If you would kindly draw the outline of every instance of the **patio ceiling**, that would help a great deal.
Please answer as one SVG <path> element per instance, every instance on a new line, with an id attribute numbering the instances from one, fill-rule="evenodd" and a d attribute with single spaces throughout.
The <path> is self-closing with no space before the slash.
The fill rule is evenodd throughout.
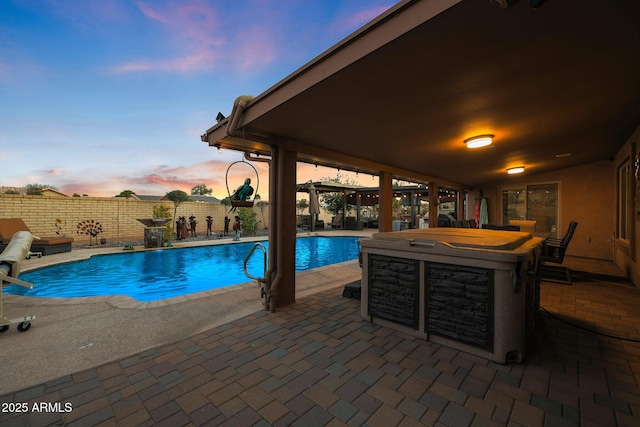
<path id="1" fill-rule="evenodd" d="M 238 125 L 240 139 L 226 137 L 227 119 L 209 129 L 202 140 L 232 148 L 253 147 L 250 141 L 276 143 L 298 151 L 300 160 L 369 172 L 389 170 L 406 179 L 434 178 L 441 182 L 473 187 L 506 179 L 507 167 L 524 165 L 527 174 L 545 172 L 612 158 L 640 123 L 640 0 L 547 0 L 534 10 L 527 0 L 517 1 L 505 10 L 489 0 L 425 0 L 403 2 L 249 102 Z M 464 138 L 487 133 L 495 135 L 494 147 L 472 151 L 463 144 Z"/>

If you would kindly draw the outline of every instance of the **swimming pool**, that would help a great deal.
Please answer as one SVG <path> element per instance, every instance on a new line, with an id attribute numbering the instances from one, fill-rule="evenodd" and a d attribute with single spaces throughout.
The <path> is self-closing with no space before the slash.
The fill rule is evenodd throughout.
<path id="1" fill-rule="evenodd" d="M 94 256 L 86 260 L 52 266 L 23 273 L 19 279 L 35 284 L 33 291 L 17 285 L 4 288 L 5 293 L 28 296 L 66 298 L 100 296 L 127 295 L 139 301 L 148 302 L 222 287 L 250 281 L 243 273 L 243 264 L 255 241 L 188 248 L 162 249 L 153 251 L 129 252 Z M 296 272 L 346 261 L 358 259 L 358 237 L 331 237 L 312 236 L 296 239 Z M 248 270 L 253 276 L 262 277 L 263 257 L 261 250 L 256 250 L 248 264 Z M 268 242 L 260 242 L 268 249 Z"/>

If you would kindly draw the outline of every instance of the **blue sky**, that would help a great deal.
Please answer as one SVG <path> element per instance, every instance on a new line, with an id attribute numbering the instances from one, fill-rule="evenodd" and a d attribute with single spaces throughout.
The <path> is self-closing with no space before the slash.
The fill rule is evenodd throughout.
<path id="1" fill-rule="evenodd" d="M 224 175 L 228 164 L 241 158 L 240 153 L 226 150 L 221 154 L 200 141 L 200 135 L 214 123 L 218 110 L 228 116 L 236 96 L 259 94 L 396 3 L 396 0 L 218 0 L 1 0 L 0 9 L 0 186 L 51 185 L 70 195 L 113 196 L 128 188 L 139 194 L 162 194 L 178 188 L 188 192 L 194 185 L 204 183 L 219 197 L 226 196 Z M 336 171 L 299 166 L 298 182 L 323 176 L 334 176 Z M 363 185 L 372 185 L 369 177 Z"/>

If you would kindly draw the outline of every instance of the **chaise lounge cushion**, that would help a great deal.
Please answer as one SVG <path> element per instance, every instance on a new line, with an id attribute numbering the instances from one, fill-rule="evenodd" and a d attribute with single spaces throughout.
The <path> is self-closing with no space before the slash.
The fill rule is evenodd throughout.
<path id="1" fill-rule="evenodd" d="M 31 247 L 31 252 L 41 252 L 45 255 L 71 251 L 71 245 L 74 240 L 73 238 L 61 237 L 36 237 L 35 235 Z M 19 231 L 30 231 L 28 227 L 21 218 L 0 218 L 0 248 L 5 247 L 10 241 L 13 235 Z"/>

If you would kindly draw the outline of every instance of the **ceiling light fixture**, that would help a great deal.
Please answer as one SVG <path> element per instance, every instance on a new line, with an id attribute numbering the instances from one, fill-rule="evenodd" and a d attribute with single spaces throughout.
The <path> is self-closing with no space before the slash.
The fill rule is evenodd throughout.
<path id="1" fill-rule="evenodd" d="M 494 135 L 490 134 L 483 134 L 485 135 L 480 135 L 469 138 L 463 141 L 467 147 L 472 149 L 477 148 L 485 147 L 491 145 Z"/>
<path id="2" fill-rule="evenodd" d="M 508 174 L 516 174 L 523 173 L 525 169 L 525 167 L 523 166 L 520 166 L 516 167 L 508 168 L 507 171 Z"/>

